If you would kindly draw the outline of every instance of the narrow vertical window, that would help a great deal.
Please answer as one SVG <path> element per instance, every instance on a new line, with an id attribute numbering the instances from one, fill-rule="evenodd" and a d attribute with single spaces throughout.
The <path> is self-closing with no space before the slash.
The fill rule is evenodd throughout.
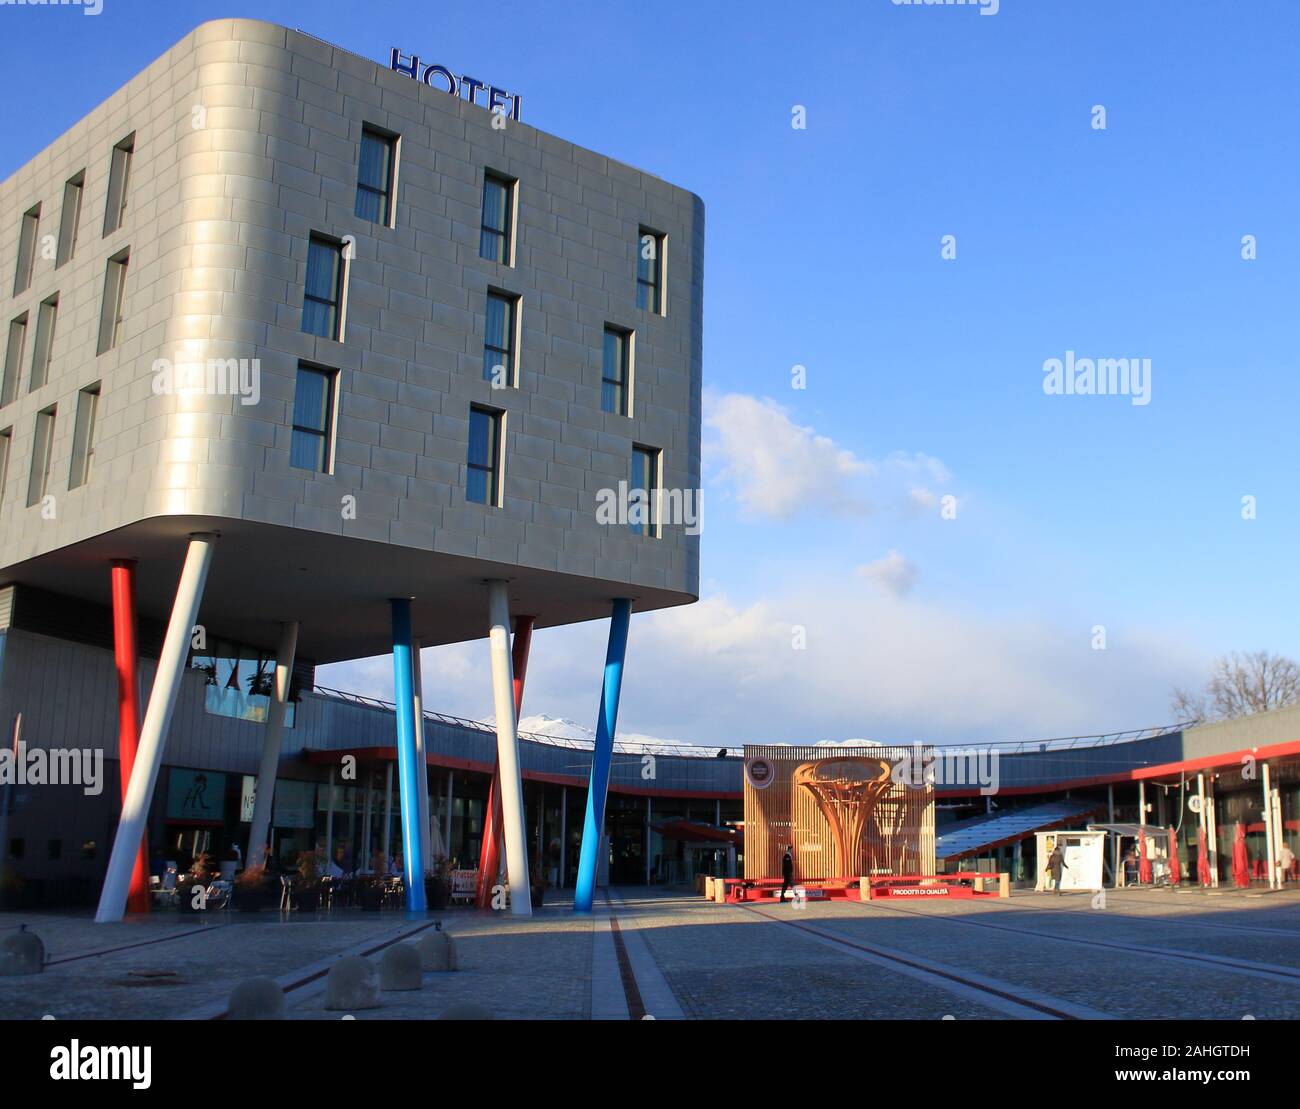
<path id="1" fill-rule="evenodd" d="M 119 341 L 123 316 L 124 293 L 129 256 L 125 251 L 109 259 L 106 269 L 98 339 L 97 354 L 102 354 L 114 348 Z"/>
<path id="2" fill-rule="evenodd" d="M 336 372 L 299 365 L 294 402 L 290 463 L 291 467 L 328 473 L 332 467 L 332 434 Z"/>
<path id="3" fill-rule="evenodd" d="M 480 241 L 480 257 L 507 265 L 513 265 L 513 231 L 516 182 L 489 171 L 485 173 Z"/>
<path id="4" fill-rule="evenodd" d="M 39 307 L 35 333 L 32 364 L 29 382 L 29 391 L 34 391 L 45 385 L 48 379 L 59 300 L 57 294 L 44 301 Z"/>
<path id="5" fill-rule="evenodd" d="M 0 431 L 0 504 L 3 504 L 12 439 L 12 427 Z"/>
<path id="6" fill-rule="evenodd" d="M 0 379 L 0 408 L 16 399 L 27 331 L 28 316 L 25 314 L 11 321 L 9 328 L 2 379 Z"/>
<path id="7" fill-rule="evenodd" d="M 395 178 L 396 139 L 366 126 L 362 133 L 359 155 L 358 181 L 354 210 L 356 217 L 387 226 L 392 226 L 393 183 Z"/>
<path id="8" fill-rule="evenodd" d="M 52 406 L 36 415 L 35 432 L 27 499 L 27 507 L 38 504 L 45 495 L 47 487 L 52 454 L 56 407 Z"/>
<path id="9" fill-rule="evenodd" d="M 65 183 L 56 258 L 56 268 L 61 267 L 74 257 L 83 197 L 85 172 L 83 170 Z"/>
<path id="10" fill-rule="evenodd" d="M 302 330 L 307 333 L 334 340 L 341 340 L 340 326 L 343 270 L 341 244 L 313 235 L 309 241 L 309 245 L 304 294 Z"/>
<path id="11" fill-rule="evenodd" d="M 81 390 L 78 394 L 74 431 L 72 458 L 68 487 L 73 489 L 85 484 L 89 476 L 94 450 L 95 429 L 100 392 L 100 383 L 96 383 Z"/>
<path id="12" fill-rule="evenodd" d="M 604 333 L 601 402 L 603 411 L 625 416 L 630 414 L 629 389 L 631 374 L 631 357 L 632 333 L 612 326 L 606 326 Z"/>
<path id="13" fill-rule="evenodd" d="M 134 133 L 117 144 L 112 151 L 103 233 L 106 236 L 118 230 L 123 224 L 128 203 L 129 179 L 134 147 Z"/>
<path id="14" fill-rule="evenodd" d="M 637 308 L 663 315 L 664 236 L 642 226 L 638 232 L 637 255 Z"/>
<path id="15" fill-rule="evenodd" d="M 486 323 L 483 368 L 483 379 L 491 381 L 496 388 L 514 387 L 518 385 L 516 360 L 517 298 L 507 294 L 489 291 L 486 304 Z"/>
<path id="16" fill-rule="evenodd" d="M 467 461 L 467 500 L 491 506 L 499 505 L 501 454 L 501 412 L 473 406 L 470 411 L 468 456 Z"/>
<path id="17" fill-rule="evenodd" d="M 40 213 L 40 204 L 24 213 L 21 223 L 14 286 L 14 296 L 27 290 L 32 280 L 36 252 Z"/>
<path id="18" fill-rule="evenodd" d="M 635 534 L 654 538 L 659 536 L 658 501 L 660 454 L 657 449 L 634 445 L 631 460 L 631 472 L 629 486 L 629 529 Z"/>

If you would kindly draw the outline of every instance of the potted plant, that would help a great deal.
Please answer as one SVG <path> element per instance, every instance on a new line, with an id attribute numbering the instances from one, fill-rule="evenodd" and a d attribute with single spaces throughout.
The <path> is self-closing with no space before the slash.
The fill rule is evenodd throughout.
<path id="1" fill-rule="evenodd" d="M 367 870 L 360 872 L 354 880 L 354 889 L 359 907 L 366 911 L 377 911 L 382 908 L 386 892 L 385 881 L 386 863 L 382 853 L 376 850 L 371 857 Z"/>
<path id="2" fill-rule="evenodd" d="M 294 884 L 293 896 L 295 905 L 300 911 L 313 912 L 319 907 L 320 893 L 320 855 L 314 851 L 303 851 L 297 858 L 297 875 Z"/>
<path id="3" fill-rule="evenodd" d="M 241 911 L 248 912 L 260 911 L 271 902 L 271 891 L 265 865 L 257 863 L 247 867 L 234 878 L 236 908 Z"/>
<path id="4" fill-rule="evenodd" d="M 426 876 L 426 892 L 429 909 L 440 910 L 445 909 L 449 902 L 451 890 L 451 861 L 445 856 L 439 856 L 434 862 L 434 866 Z"/>

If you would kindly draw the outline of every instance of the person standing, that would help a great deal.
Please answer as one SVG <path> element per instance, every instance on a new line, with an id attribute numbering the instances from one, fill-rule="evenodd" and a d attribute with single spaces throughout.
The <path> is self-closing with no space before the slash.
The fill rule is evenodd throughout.
<path id="1" fill-rule="evenodd" d="M 1296 859 L 1295 854 L 1287 843 L 1283 842 L 1278 854 L 1278 861 L 1281 872 L 1281 881 L 1284 885 L 1290 878 Z"/>
<path id="2" fill-rule="evenodd" d="M 780 901 L 783 902 L 787 888 L 791 890 L 793 897 L 794 875 L 794 868 L 792 850 L 792 845 L 787 845 L 782 861 L 782 877 L 783 881 L 780 893 Z"/>
<path id="3" fill-rule="evenodd" d="M 1056 893 L 1059 897 L 1061 890 L 1062 870 L 1068 868 L 1064 862 L 1063 853 L 1059 845 L 1054 845 L 1053 849 L 1047 860 L 1046 872 L 1051 873 Z"/>

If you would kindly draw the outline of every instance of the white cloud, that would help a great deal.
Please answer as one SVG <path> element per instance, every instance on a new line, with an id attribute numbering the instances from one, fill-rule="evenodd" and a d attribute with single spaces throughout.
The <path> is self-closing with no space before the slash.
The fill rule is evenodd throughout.
<path id="1" fill-rule="evenodd" d="M 773 400 L 739 393 L 705 394 L 704 425 L 712 433 L 705 446 L 706 456 L 720 482 L 730 487 L 743 512 L 748 516 L 783 520 L 811 510 L 840 515 L 865 515 L 877 502 L 897 502 L 915 510 L 933 507 L 938 498 L 931 486 L 945 486 L 952 478 L 942 461 L 923 453 L 894 452 L 879 462 L 863 458 L 812 428 L 796 424 L 788 410 Z"/>
<path id="2" fill-rule="evenodd" d="M 785 519 L 809 509 L 859 515 L 870 507 L 861 492 L 861 480 L 873 473 L 876 467 L 807 427 L 795 425 L 786 409 L 769 399 L 734 393 L 707 396 L 703 423 L 717 435 L 709 444 L 711 459 L 720 465 L 719 478 L 732 486 L 739 504 L 748 515 Z"/>
<path id="3" fill-rule="evenodd" d="M 855 573 L 872 581 L 892 596 L 901 597 L 910 592 L 915 583 L 917 575 L 917 566 L 895 549 L 890 549 L 886 555 L 870 563 L 858 567 Z"/>
<path id="4" fill-rule="evenodd" d="M 1205 661 L 1183 634 L 1129 630 L 1105 652 L 1090 649 L 1090 629 L 999 610 L 989 613 L 857 588 L 852 575 L 746 603 L 715 592 L 691 606 L 633 616 L 622 696 L 619 738 L 734 746 L 764 742 L 814 743 L 866 735 L 885 743 L 918 740 L 945 742 L 1041 738 L 1142 727 L 1169 722 L 1168 691 Z M 525 714 L 546 713 L 590 730 L 595 724 L 608 623 L 596 622 L 535 632 L 525 695 Z M 487 721 L 493 718 L 486 642 L 427 649 L 423 656 L 427 708 Z M 391 662 L 377 659 L 322 668 L 321 683 L 391 698 Z M 803 628 L 807 649 L 794 650 L 795 626 Z"/>

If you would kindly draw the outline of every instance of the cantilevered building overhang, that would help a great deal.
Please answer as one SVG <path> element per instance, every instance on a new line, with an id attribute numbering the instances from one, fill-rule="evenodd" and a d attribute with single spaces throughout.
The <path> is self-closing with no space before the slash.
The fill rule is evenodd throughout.
<path id="1" fill-rule="evenodd" d="M 308 35 L 258 21 L 221 19 L 201 26 L 0 186 L 0 211 L 14 214 L 0 241 L 0 263 L 16 276 L 0 310 L 8 326 L 0 405 L 0 586 L 114 607 L 125 796 L 98 919 L 120 915 L 128 887 L 143 892 L 141 840 L 196 623 L 214 637 L 274 653 L 276 664 L 249 854 L 264 848 L 291 669 L 392 651 L 408 908 L 422 909 L 429 806 L 421 749 L 419 646 L 487 637 L 499 744 L 492 824 L 503 823 L 510 880 L 517 891 L 528 884 L 516 729 L 531 630 L 612 615 L 583 860 L 599 840 L 629 613 L 689 603 L 698 597 L 703 248 L 703 204 L 690 192 Z M 136 617 L 168 624 L 143 721 L 136 709 Z"/>
<path id="2" fill-rule="evenodd" d="M 631 482 L 634 446 L 656 451 L 661 489 L 699 489 L 703 208 L 693 193 L 512 120 L 496 128 L 487 110 L 307 35 L 253 20 L 205 23 L 0 186 L 2 291 L 21 260 L 21 215 L 39 206 L 38 232 L 58 236 L 65 184 L 82 174 L 79 227 L 71 260 L 36 257 L 29 287 L 3 302 L 3 323 L 25 314 L 28 339 L 12 401 L 0 409 L 0 431 L 10 429 L 8 470 L 0 508 L 0 584 L 21 583 L 108 604 L 108 560 L 137 559 L 140 614 L 166 619 L 190 532 L 218 534 L 201 618 L 211 633 L 272 650 L 281 621 L 299 620 L 298 655 L 321 663 L 389 651 L 387 597 L 413 595 L 413 634 L 426 645 L 483 637 L 483 579 L 507 579 L 512 611 L 533 614 L 538 628 L 607 616 L 612 597 L 632 597 L 636 612 L 692 602 L 698 594 L 698 534 L 665 519 L 648 536 L 597 521 L 598 494 Z M 327 464 L 317 472 L 290 464 L 299 367 L 321 368 L 334 378 Z M 258 361 L 259 398 L 166 390 L 158 363 L 205 365 L 212 360 Z M 333 336 L 308 334 L 304 313 L 311 239 L 345 247 Z M 503 427 L 495 504 L 466 499 L 471 407 L 499 412 Z M 391 209 L 379 223 L 356 215 L 363 131 L 392 140 Z M 513 363 L 503 389 L 484 378 L 492 293 L 514 301 Z M 486 177 L 510 186 L 506 261 L 480 255 Z M 602 403 L 606 329 L 628 338 L 629 356 L 620 412 Z M 96 438 L 86 480 L 75 485 L 78 394 L 97 385 Z M 638 251 L 646 232 L 663 251 L 658 306 L 639 307 Z M 100 352 L 107 266 L 126 260 L 117 340 Z M 28 372 L 41 306 L 57 296 L 57 323 L 44 384 Z M 39 414 L 55 410 L 43 503 L 28 504 Z M 115 150 L 130 145 L 125 211 L 107 234 Z"/>

